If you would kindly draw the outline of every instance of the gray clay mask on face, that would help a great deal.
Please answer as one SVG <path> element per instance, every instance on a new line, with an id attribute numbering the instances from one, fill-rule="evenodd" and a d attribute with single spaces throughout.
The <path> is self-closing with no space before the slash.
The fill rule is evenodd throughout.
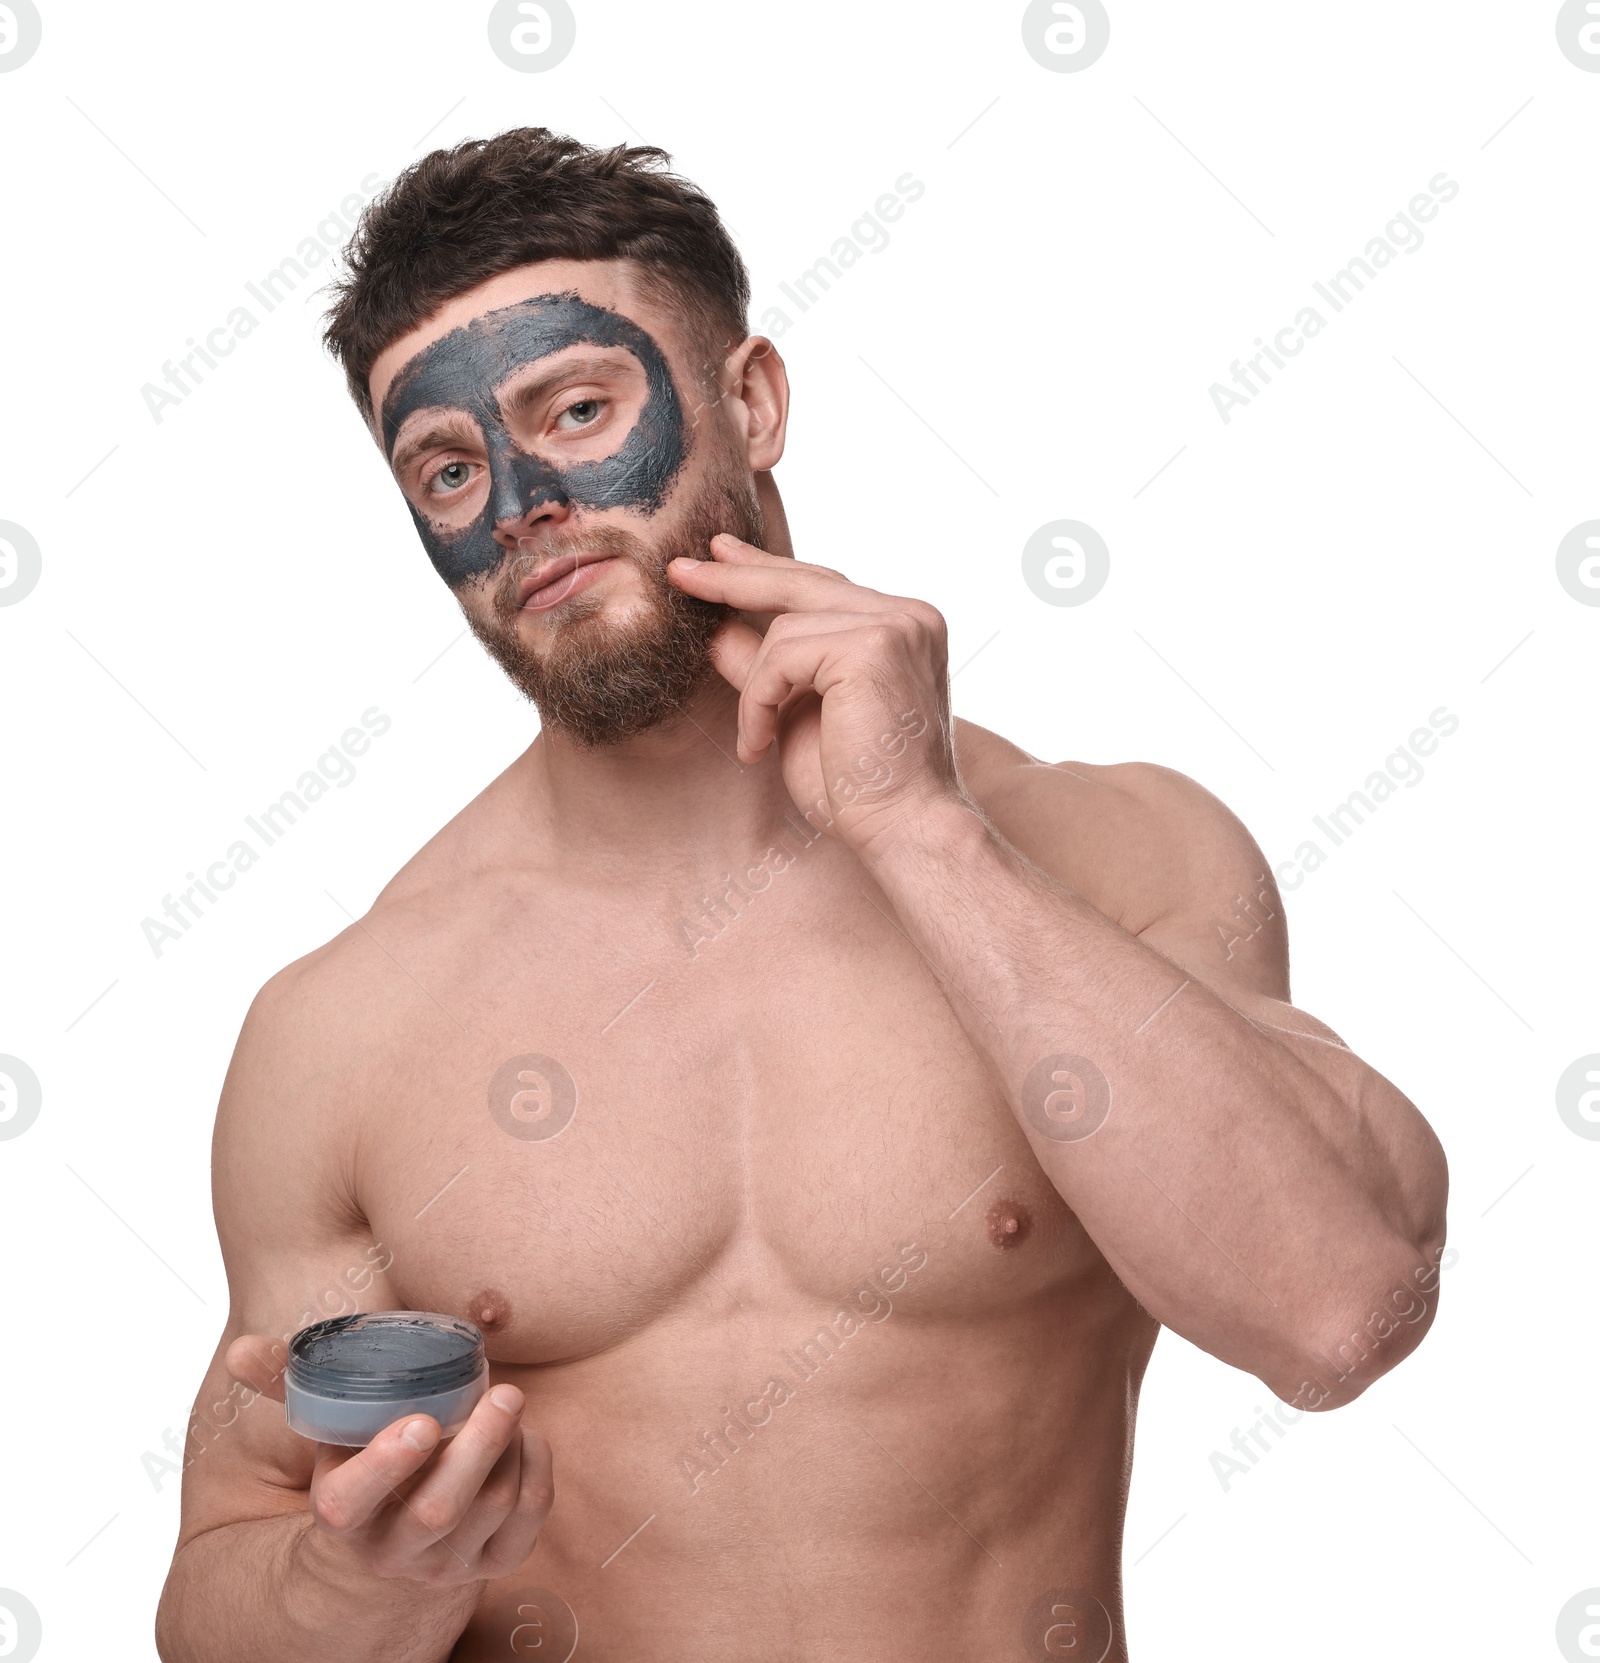
<path id="1" fill-rule="evenodd" d="M 661 508 L 686 456 L 683 412 L 667 363 L 653 339 L 629 319 L 566 293 L 535 297 L 489 313 L 447 334 L 412 358 L 394 379 L 382 404 L 384 453 L 392 460 L 400 427 L 413 412 L 431 409 L 462 410 L 473 416 L 483 434 L 489 489 L 484 507 L 471 523 L 446 530 L 435 526 L 412 504 L 411 514 L 434 567 L 452 588 L 494 571 L 507 552 L 493 538 L 494 527 L 547 503 L 602 509 L 629 508 L 651 515 Z M 561 467 L 521 449 L 505 425 L 495 393 L 524 365 L 578 344 L 622 348 L 638 360 L 645 373 L 648 393 L 633 427 L 611 456 Z"/>

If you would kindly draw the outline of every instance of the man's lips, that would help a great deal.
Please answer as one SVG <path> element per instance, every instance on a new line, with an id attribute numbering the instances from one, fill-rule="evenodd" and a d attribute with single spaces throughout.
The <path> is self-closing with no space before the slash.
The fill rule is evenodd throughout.
<path id="1" fill-rule="evenodd" d="M 618 557 L 601 552 L 558 557 L 524 578 L 517 591 L 519 609 L 533 611 L 543 610 L 556 605 L 593 581 L 589 574 L 592 568 L 609 563 Z"/>

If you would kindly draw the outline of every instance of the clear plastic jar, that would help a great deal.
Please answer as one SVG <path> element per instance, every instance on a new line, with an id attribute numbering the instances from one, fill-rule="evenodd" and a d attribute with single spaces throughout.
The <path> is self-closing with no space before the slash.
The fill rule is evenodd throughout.
<path id="1" fill-rule="evenodd" d="M 461 1429 L 490 1383 L 482 1333 L 474 1324 L 439 1313 L 391 1311 L 362 1313 L 325 1320 L 297 1332 L 290 1341 L 285 1381 L 285 1403 L 288 1425 L 303 1436 L 328 1444 L 362 1448 L 393 1422 L 414 1414 L 432 1415 L 447 1438 Z"/>

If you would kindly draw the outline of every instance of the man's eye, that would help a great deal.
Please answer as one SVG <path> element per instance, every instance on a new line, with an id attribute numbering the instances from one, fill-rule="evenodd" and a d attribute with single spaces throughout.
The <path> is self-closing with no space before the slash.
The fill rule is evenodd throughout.
<path id="1" fill-rule="evenodd" d="M 471 465 L 461 461 L 455 461 L 445 465 L 428 478 L 427 487 L 430 494 L 448 494 L 458 490 L 471 481 Z"/>
<path id="2" fill-rule="evenodd" d="M 570 430 L 590 425 L 599 418 L 603 405 L 597 398 L 577 402 L 566 408 L 557 418 L 556 425 L 558 429 Z"/>

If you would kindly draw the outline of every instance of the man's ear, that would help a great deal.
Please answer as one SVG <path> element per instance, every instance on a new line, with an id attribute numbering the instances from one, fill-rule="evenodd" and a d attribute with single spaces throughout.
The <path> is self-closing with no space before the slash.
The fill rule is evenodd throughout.
<path id="1" fill-rule="evenodd" d="M 734 349 L 725 362 L 723 380 L 729 412 L 741 434 L 747 465 L 753 474 L 768 473 L 782 457 L 785 442 L 789 397 L 789 387 L 785 365 L 773 342 L 764 336 L 750 336 Z"/>

